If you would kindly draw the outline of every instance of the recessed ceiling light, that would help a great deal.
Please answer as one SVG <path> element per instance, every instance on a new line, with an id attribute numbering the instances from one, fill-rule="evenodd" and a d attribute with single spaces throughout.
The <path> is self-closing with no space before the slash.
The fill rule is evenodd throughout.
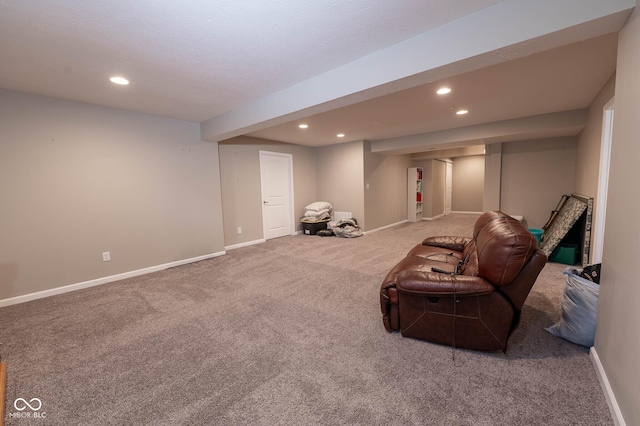
<path id="1" fill-rule="evenodd" d="M 456 112 L 457 115 L 464 115 L 468 113 L 468 110 L 462 109 Z"/>
<path id="2" fill-rule="evenodd" d="M 338 138 L 342 138 L 346 136 L 344 135 L 346 134 L 341 133 L 337 134 L 337 136 Z"/>
<path id="3" fill-rule="evenodd" d="M 447 87 L 443 87 L 439 89 L 438 89 L 436 93 L 440 95 L 442 95 L 447 94 L 451 92 L 451 89 Z"/>
<path id="4" fill-rule="evenodd" d="M 116 84 L 123 85 L 128 85 L 129 83 L 129 81 L 122 77 L 116 76 L 110 78 L 110 81 Z"/>
<path id="5" fill-rule="evenodd" d="M 309 127 L 307 124 L 300 124 L 297 126 L 301 129 L 305 129 Z"/>

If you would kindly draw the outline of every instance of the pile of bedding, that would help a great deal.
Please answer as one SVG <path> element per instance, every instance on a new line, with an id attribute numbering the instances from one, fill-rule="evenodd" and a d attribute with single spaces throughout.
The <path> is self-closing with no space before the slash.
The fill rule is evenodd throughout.
<path id="1" fill-rule="evenodd" d="M 317 201 L 306 206 L 305 209 L 306 210 L 304 216 L 300 220 L 304 222 L 311 223 L 325 221 L 331 218 L 331 214 L 332 206 L 330 203 L 322 201 Z"/>

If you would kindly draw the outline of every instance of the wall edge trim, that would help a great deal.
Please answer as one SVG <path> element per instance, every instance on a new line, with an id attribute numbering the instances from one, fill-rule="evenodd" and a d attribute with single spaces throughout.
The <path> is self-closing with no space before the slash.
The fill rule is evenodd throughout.
<path id="1" fill-rule="evenodd" d="M 387 225 L 377 228 L 363 232 L 364 236 L 365 235 L 383 230 L 397 226 L 404 223 L 408 222 L 407 218 L 398 222 Z"/>
<path id="2" fill-rule="evenodd" d="M 0 308 L 66 293 L 109 283 L 158 271 L 220 256 L 225 255 L 227 251 L 222 251 L 214 253 L 176 261 L 140 269 L 90 280 L 78 283 L 57 287 L 50 289 L 0 300 Z"/>
<path id="3" fill-rule="evenodd" d="M 596 372 L 597 377 L 603 392 L 613 420 L 616 426 L 626 426 L 623 416 L 612 389 L 609 382 L 605 371 L 595 348 L 596 347 L 591 347 L 589 352 L 592 363 Z"/>
<path id="4" fill-rule="evenodd" d="M 423 217 L 422 220 L 426 220 L 429 221 L 438 219 L 445 216 L 445 214 L 443 213 L 436 216 L 430 217 Z"/>
<path id="5" fill-rule="evenodd" d="M 264 239 L 257 239 L 259 240 L 254 240 L 236 244 L 228 246 L 225 246 L 225 250 L 232 250 L 236 249 L 253 245 L 260 244 L 266 242 L 266 240 Z"/>

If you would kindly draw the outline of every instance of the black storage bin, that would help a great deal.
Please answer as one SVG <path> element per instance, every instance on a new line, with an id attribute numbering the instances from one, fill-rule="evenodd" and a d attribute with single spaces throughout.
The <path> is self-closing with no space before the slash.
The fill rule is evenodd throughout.
<path id="1" fill-rule="evenodd" d="M 317 232 L 324 229 L 327 229 L 327 225 L 330 219 L 325 219 L 320 221 L 314 222 L 306 222 L 302 220 L 300 221 L 304 235 L 316 235 Z"/>

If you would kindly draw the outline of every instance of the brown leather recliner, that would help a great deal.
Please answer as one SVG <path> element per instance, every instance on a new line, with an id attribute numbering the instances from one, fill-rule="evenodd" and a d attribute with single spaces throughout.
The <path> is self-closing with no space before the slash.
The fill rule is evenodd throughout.
<path id="1" fill-rule="evenodd" d="M 537 248 L 537 242 L 533 235 L 515 219 L 499 211 L 486 212 L 476 221 L 472 238 L 460 237 L 431 237 L 414 247 L 388 274 L 382 283 L 380 296 L 384 327 L 389 331 L 399 331 L 404 336 L 457 347 L 478 350 L 506 350 L 508 338 L 519 323 L 522 306 L 534 283 L 547 260 L 546 255 Z"/>

